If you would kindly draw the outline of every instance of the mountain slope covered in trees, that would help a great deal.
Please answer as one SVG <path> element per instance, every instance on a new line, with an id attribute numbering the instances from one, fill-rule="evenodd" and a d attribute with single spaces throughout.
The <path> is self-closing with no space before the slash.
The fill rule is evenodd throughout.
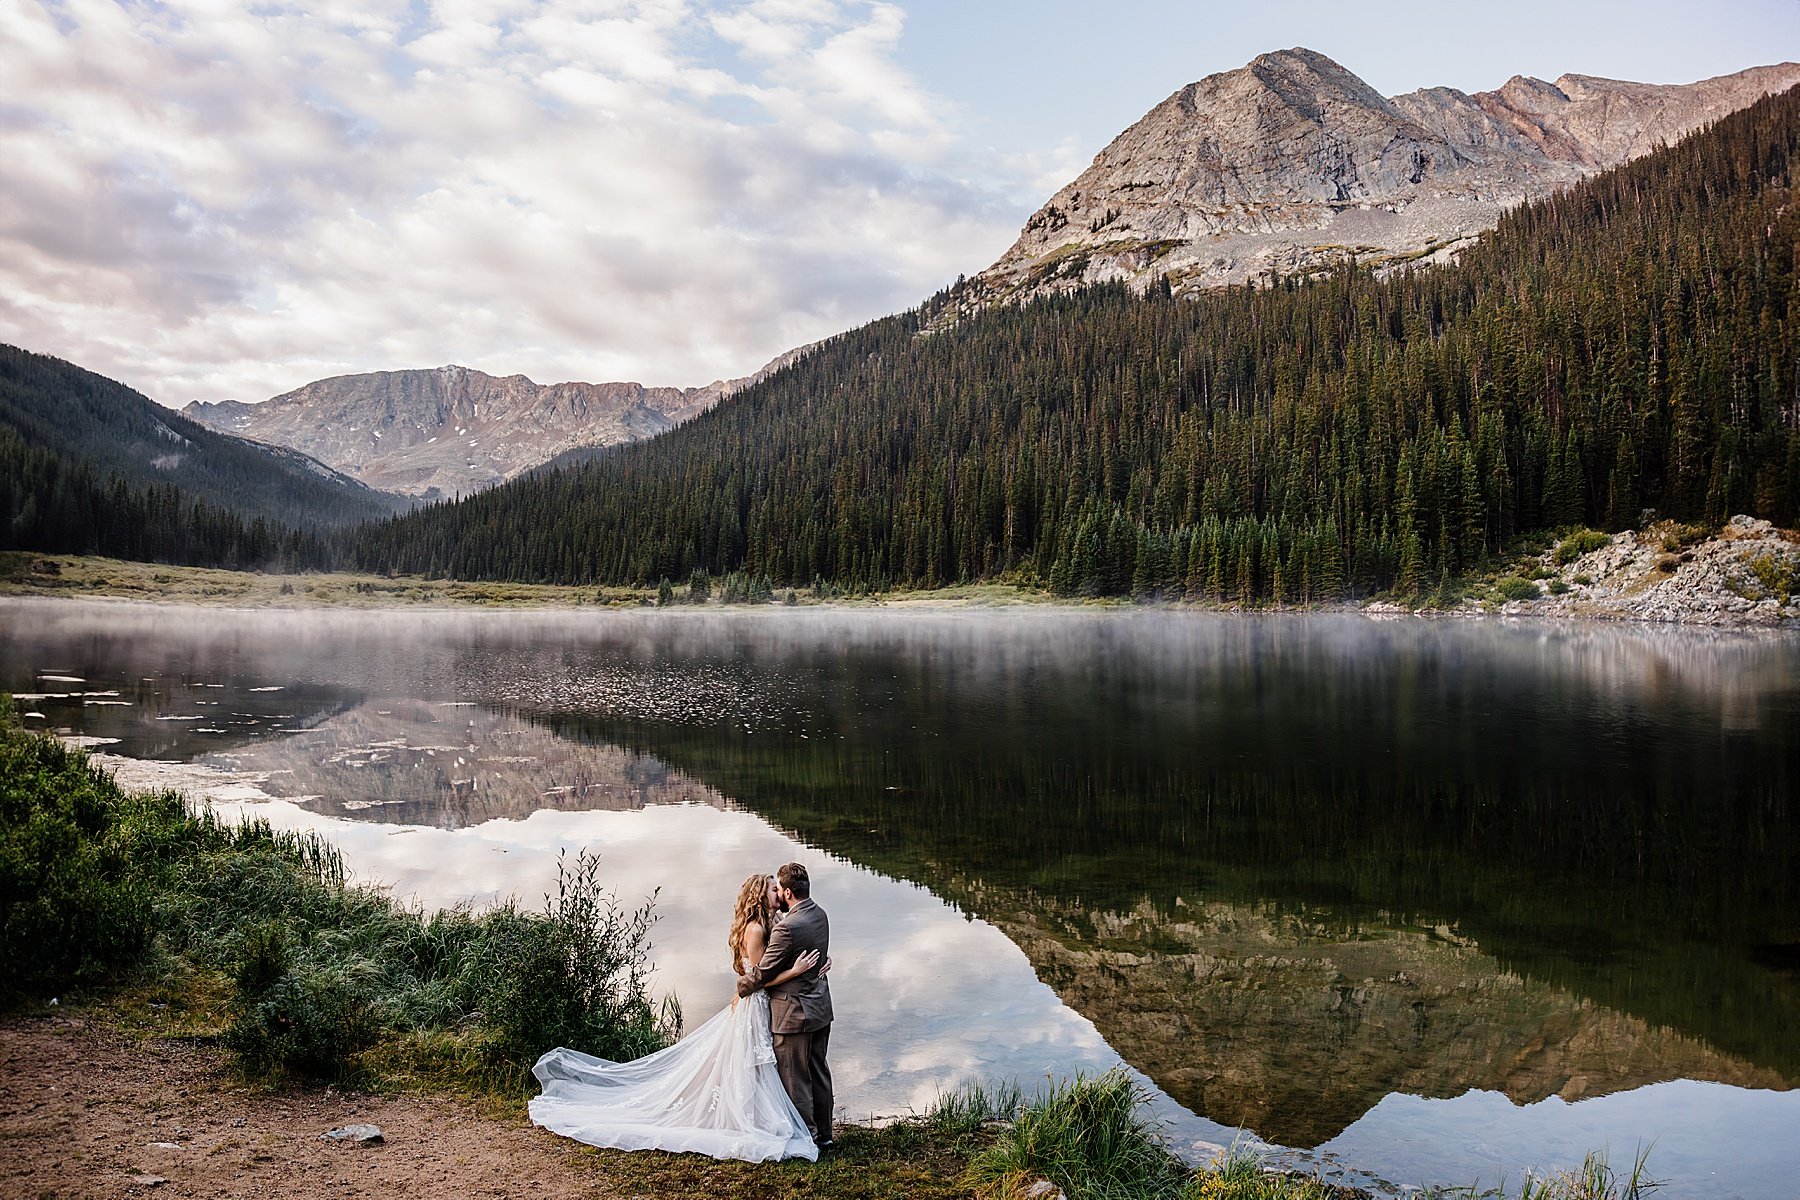
<path id="1" fill-rule="evenodd" d="M 0 345 L 0 547 L 26 550 L 95 553 L 122 558 L 244 568 L 278 564 L 293 567 L 330 567 L 341 550 L 323 534 L 331 528 L 393 513 L 404 503 L 400 498 L 377 492 L 296 452 L 220 434 L 159 406 L 123 385 L 63 361 Z"/>
<path id="2" fill-rule="evenodd" d="M 71 464 L 83 464 L 103 479 L 115 476 L 132 491 L 171 485 L 188 497 L 243 514 L 315 529 L 392 515 L 407 502 L 368 487 L 300 453 L 219 433 L 162 407 L 131 388 L 67 362 L 10 346 L 0 346 L 0 430 L 12 432 L 25 447 L 48 453 Z"/>
<path id="3" fill-rule="evenodd" d="M 1059 591 L 1313 600 L 1381 587 L 1420 592 L 1521 531 L 1583 523 L 1622 528 L 1648 508 L 1688 521 L 1746 511 L 1791 525 L 1800 515 L 1800 283 L 1793 167 L 1800 144 L 1800 90 L 1766 99 L 1673 146 L 1515 211 L 1456 264 L 1379 278 L 1354 270 L 1312 285 L 1230 290 L 1185 302 L 1106 287 L 978 317 L 921 337 L 931 307 L 851 331 L 679 430 L 571 470 L 546 472 L 459 503 L 440 505 L 366 529 L 356 557 L 367 568 L 490 579 L 625 582 L 740 569 L 792 584 L 821 577 L 850 586 L 928 585 L 1008 575 L 1045 580 Z"/>

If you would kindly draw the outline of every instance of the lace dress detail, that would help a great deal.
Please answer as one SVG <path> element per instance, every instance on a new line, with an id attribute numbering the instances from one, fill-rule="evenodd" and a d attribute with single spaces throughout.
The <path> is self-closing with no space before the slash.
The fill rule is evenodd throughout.
<path id="1" fill-rule="evenodd" d="M 563 1047 L 546 1053 L 532 1069 L 543 1090 L 528 1106 L 533 1122 L 547 1129 L 594 1146 L 632 1150 L 692 1151 L 718 1158 L 766 1161 L 797 1157 L 816 1161 L 818 1150 L 775 1071 L 767 994 L 760 991 L 724 1009 L 671 1047 L 629 1063 L 614 1063 Z"/>

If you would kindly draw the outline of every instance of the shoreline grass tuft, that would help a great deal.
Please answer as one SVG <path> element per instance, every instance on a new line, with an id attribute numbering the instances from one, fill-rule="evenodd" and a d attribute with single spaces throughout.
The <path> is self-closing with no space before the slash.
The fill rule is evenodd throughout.
<path id="1" fill-rule="evenodd" d="M 1095 1200 L 1176 1200 L 1190 1174 L 1167 1147 L 1158 1129 L 1140 1115 L 1146 1093 L 1124 1070 L 1116 1068 L 1097 1077 L 1078 1076 L 1070 1082 L 1053 1084 L 1044 1096 L 1021 1106 L 1013 1122 L 999 1133 L 993 1144 L 973 1159 L 964 1178 L 981 1193 L 995 1197 L 1020 1196 L 1038 1180 L 1047 1180 L 1067 1196 Z"/>

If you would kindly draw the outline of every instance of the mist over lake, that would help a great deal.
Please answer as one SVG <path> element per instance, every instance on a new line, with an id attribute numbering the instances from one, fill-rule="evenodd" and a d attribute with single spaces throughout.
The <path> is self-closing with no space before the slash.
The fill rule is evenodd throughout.
<path id="1" fill-rule="evenodd" d="M 1127 1063 L 1151 1085 L 1175 1146 L 1194 1156 L 1246 1134 L 1367 1182 L 1489 1184 L 1608 1145 L 1620 1161 L 1642 1142 L 1669 1196 L 1779 1195 L 1799 1170 L 1800 990 L 1800 641 L 1790 636 L 1613 626 L 1300 615 L 865 609 L 559 613 L 254 612 L 11 600 L 0 605 L 0 685 L 17 692 L 29 726 L 87 738 L 125 768 L 330 837 L 357 874 L 431 906 L 541 895 L 554 881 L 558 852 L 592 848 L 621 900 L 656 894 L 655 980 L 698 1024 L 731 994 L 725 940 L 731 898 L 745 874 L 806 861 L 833 920 L 840 1108 L 851 1119 L 923 1107 L 940 1088 L 983 1075 L 1035 1081 Z"/>

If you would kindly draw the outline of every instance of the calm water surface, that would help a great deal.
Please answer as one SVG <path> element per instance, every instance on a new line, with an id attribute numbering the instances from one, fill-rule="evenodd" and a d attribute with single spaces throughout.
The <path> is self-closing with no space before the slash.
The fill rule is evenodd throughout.
<path id="1" fill-rule="evenodd" d="M 622 899 L 657 892 L 656 979 L 698 1023 L 729 996 L 724 938 L 737 883 L 792 858 L 808 863 L 834 924 L 835 1069 L 845 1116 L 899 1113 L 972 1076 L 1040 1079 L 1127 1063 L 1148 1085 L 1178 1147 L 1193 1155 L 1245 1138 L 1362 1182 L 1492 1184 L 1606 1148 L 1620 1162 L 1652 1142 L 1650 1166 L 1674 1197 L 1792 1197 L 1800 1162 L 1800 640 L 1792 636 L 1341 617 L 1042 612 L 244 613 L 68 602 L 0 601 L 0 686 L 18 692 L 29 724 L 91 739 L 130 778 L 156 778 L 330 836 L 358 874 L 432 905 L 545 892 L 561 850 L 595 848 Z"/>

